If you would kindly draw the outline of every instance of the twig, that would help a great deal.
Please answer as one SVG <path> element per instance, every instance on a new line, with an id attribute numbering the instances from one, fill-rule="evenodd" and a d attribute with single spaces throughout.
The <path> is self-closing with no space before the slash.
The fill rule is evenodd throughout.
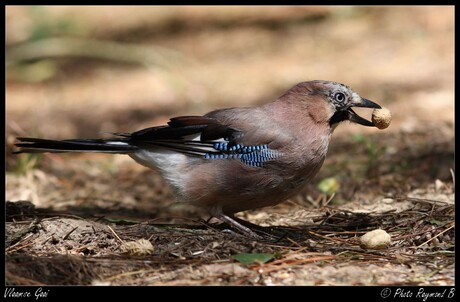
<path id="1" fill-rule="evenodd" d="M 22 241 L 21 239 L 29 233 L 34 233 L 36 229 L 39 222 L 39 220 L 38 219 L 34 219 L 32 222 L 28 222 L 29 224 L 29 226 L 22 229 L 18 231 L 14 234 L 10 236 L 11 237 L 6 240 L 7 245 L 9 245 L 17 243 Z"/>
<path id="2" fill-rule="evenodd" d="M 118 240 L 122 243 L 124 243 L 124 242 L 116 233 L 110 226 L 107 226 Z"/>
<path id="3" fill-rule="evenodd" d="M 288 242 L 289 241 L 297 247 L 304 249 L 303 248 L 301 245 L 301 244 L 298 243 L 292 239 L 288 237 L 287 238 Z"/>
<path id="4" fill-rule="evenodd" d="M 420 198 L 403 196 L 399 196 L 394 199 L 399 200 L 405 200 L 413 202 L 427 203 L 432 204 L 438 204 L 447 205 L 451 205 L 450 203 L 443 201 L 439 201 L 437 200 Z"/>
<path id="5" fill-rule="evenodd" d="M 10 253 L 15 252 L 31 244 L 33 242 L 25 243 L 25 242 L 35 234 L 31 233 L 30 234 L 26 236 L 21 240 L 15 244 L 12 245 L 8 247 L 5 251 L 6 253 Z M 21 245 L 23 246 L 20 246 Z"/>
<path id="6" fill-rule="evenodd" d="M 334 193 L 336 192 L 332 193 L 330 197 L 326 201 L 323 206 L 327 206 L 332 200 L 335 196 L 336 194 Z"/>
<path id="7" fill-rule="evenodd" d="M 446 232 L 453 228 L 456 225 L 452 224 L 450 227 L 443 231 L 439 233 L 435 236 L 426 241 L 415 248 L 419 248 L 424 245 L 428 243 L 441 235 Z"/>
<path id="8" fill-rule="evenodd" d="M 397 241 L 405 239 L 409 237 L 413 237 L 427 233 L 432 232 L 435 230 L 442 228 L 449 223 L 447 223 L 441 226 L 436 227 L 433 229 L 426 230 L 416 233 L 405 235 L 393 238 L 392 239 L 393 241 Z"/>
<path id="9" fill-rule="evenodd" d="M 322 235 L 312 231 L 306 231 L 309 233 L 314 235 L 315 236 L 328 240 L 336 242 L 345 243 L 349 244 L 349 242 L 345 240 L 334 238 L 332 238 L 325 236 Z"/>
<path id="10" fill-rule="evenodd" d="M 63 237 L 63 240 L 67 240 L 70 235 L 78 228 L 78 226 L 74 228 L 68 233 Z"/>
<path id="11" fill-rule="evenodd" d="M 264 265 L 253 268 L 257 271 L 262 270 L 263 270 L 263 273 L 267 273 L 283 269 L 292 266 L 296 265 L 309 263 L 311 262 L 327 260 L 331 260 L 336 258 L 337 257 L 333 255 L 331 256 L 321 256 L 303 259 L 296 260 L 292 261 L 283 261 L 285 262 L 280 265 L 276 265 L 275 263 L 271 263 L 268 265 Z"/>

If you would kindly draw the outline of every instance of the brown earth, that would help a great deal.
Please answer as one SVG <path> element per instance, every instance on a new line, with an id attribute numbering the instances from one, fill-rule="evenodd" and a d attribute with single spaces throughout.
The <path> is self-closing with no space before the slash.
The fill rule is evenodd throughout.
<path id="1" fill-rule="evenodd" d="M 454 285 L 454 180 L 453 7 L 65 7 L 16 7 L 6 8 L 7 39 L 6 150 L 6 285 L 404 285 Z M 270 101 L 299 81 L 325 79 L 346 83 L 361 95 L 389 108 L 393 114 L 392 125 L 385 131 L 348 124 L 341 125 L 334 133 L 328 157 L 320 173 L 301 195 L 274 207 L 240 213 L 240 217 L 270 228 L 273 235 L 255 241 L 229 230 L 196 209 L 174 202 L 172 195 L 157 172 L 149 170 L 120 155 L 76 154 L 13 155 L 13 144 L 17 136 L 37 136 L 57 139 L 104 136 L 99 132 L 126 132 L 164 123 L 172 116 L 202 114 L 212 109 L 230 106 L 249 106 Z M 363 249 L 358 240 L 366 232 L 380 227 L 392 236 L 392 245 L 384 250 Z M 264 263 L 244 264 L 232 257 L 241 253 L 268 253 L 272 259 Z M 337 186 L 333 197 L 317 188 L 322 180 L 331 177 Z M 153 246 L 138 245 L 128 248 L 126 243 L 144 238 Z"/>

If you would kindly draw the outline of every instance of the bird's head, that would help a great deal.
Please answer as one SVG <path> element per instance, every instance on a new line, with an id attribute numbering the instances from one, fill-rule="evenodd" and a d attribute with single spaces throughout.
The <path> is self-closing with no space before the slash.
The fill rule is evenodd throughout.
<path id="1" fill-rule="evenodd" d="M 315 81 L 303 82 L 296 85 L 290 91 L 295 95 L 295 99 L 300 100 L 306 100 L 306 108 L 313 119 L 320 122 L 328 122 L 332 128 L 341 122 L 346 120 L 366 126 L 375 126 L 374 123 L 358 115 L 352 108 L 355 107 L 361 107 L 377 109 L 381 109 L 381 106 L 367 99 L 361 97 L 349 87 L 343 84 L 327 81 L 321 81 L 317 80 Z M 299 94 L 302 95 L 299 99 Z M 285 95 L 288 96 L 289 92 Z"/>
<path id="2" fill-rule="evenodd" d="M 374 123 L 358 115 L 351 107 L 360 107 L 377 109 L 381 109 L 381 106 L 365 98 L 361 97 L 349 87 L 339 83 L 329 82 L 324 84 L 326 95 L 325 95 L 335 111 L 330 119 L 330 124 L 333 125 L 346 120 L 366 126 L 375 126 Z"/>

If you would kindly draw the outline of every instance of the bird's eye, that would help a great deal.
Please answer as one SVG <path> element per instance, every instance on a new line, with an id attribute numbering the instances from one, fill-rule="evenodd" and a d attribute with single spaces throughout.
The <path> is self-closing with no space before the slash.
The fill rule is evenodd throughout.
<path id="1" fill-rule="evenodd" d="M 345 95 L 342 93 L 337 93 L 334 95 L 335 101 L 336 101 L 340 103 L 344 102 L 345 99 Z"/>

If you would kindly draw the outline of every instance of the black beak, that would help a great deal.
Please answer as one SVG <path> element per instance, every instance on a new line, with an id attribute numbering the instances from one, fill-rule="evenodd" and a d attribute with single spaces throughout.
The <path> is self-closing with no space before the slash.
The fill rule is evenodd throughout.
<path id="1" fill-rule="evenodd" d="M 351 108 L 351 107 L 347 109 L 348 115 L 348 119 L 353 122 L 366 126 L 375 126 L 374 123 L 368 120 L 363 118 L 354 112 Z M 361 98 L 359 102 L 352 105 L 352 107 L 361 107 L 370 108 L 381 109 L 381 106 L 367 99 L 363 98 Z"/>

